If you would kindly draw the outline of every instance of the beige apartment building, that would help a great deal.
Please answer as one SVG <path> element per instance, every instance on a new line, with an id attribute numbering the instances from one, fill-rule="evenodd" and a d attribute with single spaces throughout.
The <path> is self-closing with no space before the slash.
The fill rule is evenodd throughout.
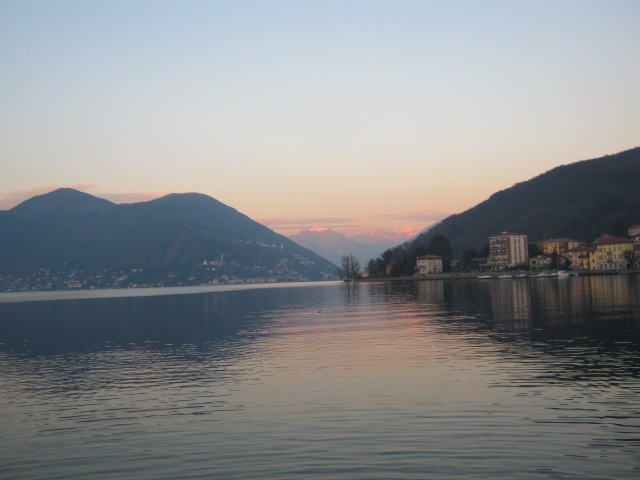
<path id="1" fill-rule="evenodd" d="M 489 237 L 489 252 L 488 265 L 493 270 L 501 270 L 522 265 L 528 264 L 528 242 L 526 234 L 510 232 L 501 232 L 500 234 Z"/>

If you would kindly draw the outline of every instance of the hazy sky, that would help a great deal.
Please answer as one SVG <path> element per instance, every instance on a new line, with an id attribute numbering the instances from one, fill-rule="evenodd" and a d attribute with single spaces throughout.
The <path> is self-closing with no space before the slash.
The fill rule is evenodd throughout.
<path id="1" fill-rule="evenodd" d="M 423 228 L 439 218 L 468 209 L 493 193 L 560 165 L 617 152 L 640 145 L 640 0 L 426 1 L 316 1 L 0 0 L 0 209 L 9 208 L 28 197 L 67 185 L 115 201 L 140 201 L 173 192 L 200 192 L 214 197 L 286 235 L 311 226 L 333 227 L 348 234 L 382 228 L 405 227 Z"/>

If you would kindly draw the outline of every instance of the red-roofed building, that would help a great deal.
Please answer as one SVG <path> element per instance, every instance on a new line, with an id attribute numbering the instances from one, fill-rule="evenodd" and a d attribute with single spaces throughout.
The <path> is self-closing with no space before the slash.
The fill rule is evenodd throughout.
<path id="1" fill-rule="evenodd" d="M 568 251 L 567 253 L 570 259 L 571 264 L 570 268 L 574 270 L 597 270 L 597 256 L 596 254 L 597 250 L 595 246 L 586 245 L 576 247 Z"/>
<path id="2" fill-rule="evenodd" d="M 540 271 L 545 270 L 551 268 L 552 261 L 552 257 L 549 255 L 538 255 L 530 258 L 529 261 L 530 269 L 533 271 Z"/>
<path id="3" fill-rule="evenodd" d="M 426 255 L 422 256 L 416 258 L 416 264 L 418 271 L 418 275 L 425 275 L 443 273 L 443 257 L 435 255 Z"/>
<path id="4" fill-rule="evenodd" d="M 596 249 L 597 270 L 625 270 L 630 268 L 633 258 L 633 241 L 627 238 L 617 237 L 606 235 L 597 240 L 594 245 Z"/>

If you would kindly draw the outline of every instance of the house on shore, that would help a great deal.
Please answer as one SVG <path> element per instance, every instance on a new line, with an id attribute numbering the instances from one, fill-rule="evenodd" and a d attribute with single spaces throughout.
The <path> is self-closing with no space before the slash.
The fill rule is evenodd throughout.
<path id="1" fill-rule="evenodd" d="M 435 255 L 427 255 L 423 256 L 417 257 L 416 262 L 417 271 L 418 275 L 426 275 L 442 273 L 443 271 L 443 257 Z"/>
<path id="2" fill-rule="evenodd" d="M 596 270 L 624 270 L 630 267 L 633 261 L 633 241 L 627 238 L 617 237 L 606 235 L 597 240 L 594 244 L 596 251 Z"/>
<path id="3" fill-rule="evenodd" d="M 537 255 L 529 259 L 529 266 L 532 271 L 540 271 L 545 270 L 551 268 L 552 260 L 551 255 Z"/>

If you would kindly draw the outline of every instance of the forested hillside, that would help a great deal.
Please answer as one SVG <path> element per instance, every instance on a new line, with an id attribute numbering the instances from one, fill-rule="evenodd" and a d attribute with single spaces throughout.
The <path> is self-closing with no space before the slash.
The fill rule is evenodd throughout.
<path id="1" fill-rule="evenodd" d="M 530 241 L 559 237 L 572 238 L 589 243 L 602 234 L 626 235 L 626 228 L 640 222 L 640 147 L 616 154 L 557 167 L 532 179 L 496 193 L 487 200 L 462 213 L 448 217 L 427 232 L 416 238 L 417 243 L 426 245 L 435 234 L 443 234 L 450 239 L 454 257 L 459 257 L 465 249 L 472 247 L 480 250 L 487 242 L 488 236 L 504 231 L 513 231 L 527 234 Z"/>
<path id="2" fill-rule="evenodd" d="M 532 179 L 493 194 L 489 199 L 466 211 L 449 217 L 408 243 L 386 251 L 375 261 L 368 263 L 379 274 L 388 262 L 398 264 L 396 273 L 412 274 L 416 256 L 427 253 L 456 258 L 461 258 L 464 252 L 474 251 L 481 252 L 487 243 L 488 237 L 503 231 L 511 231 L 527 234 L 530 242 L 552 238 L 565 237 L 588 243 L 605 234 L 625 236 L 630 225 L 640 224 L 640 146 L 617 154 L 557 167 Z"/>

